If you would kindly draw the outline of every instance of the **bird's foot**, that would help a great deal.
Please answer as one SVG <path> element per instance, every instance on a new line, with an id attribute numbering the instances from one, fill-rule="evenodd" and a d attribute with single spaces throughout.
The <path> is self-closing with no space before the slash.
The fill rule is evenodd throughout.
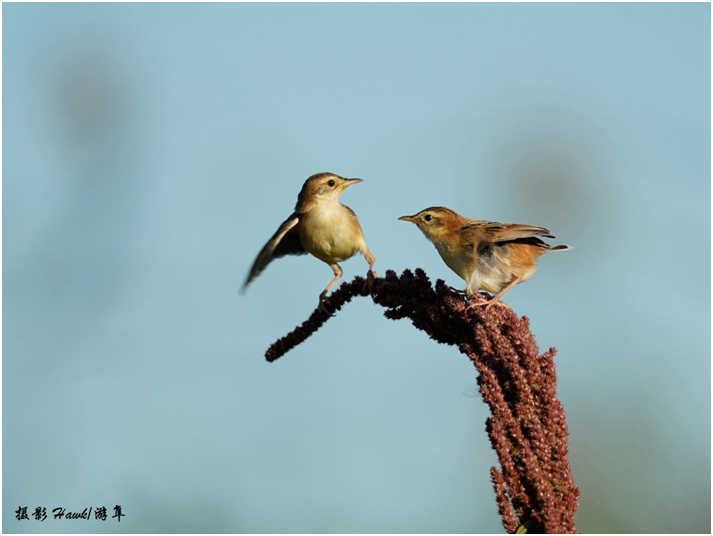
<path id="1" fill-rule="evenodd" d="M 333 312 L 328 310 L 325 304 L 326 303 L 328 302 L 328 298 L 326 298 L 326 291 L 321 294 L 320 295 L 319 300 L 319 304 L 318 309 L 324 313 L 329 316 L 333 316 Z"/>
<path id="2" fill-rule="evenodd" d="M 502 307 L 509 308 L 510 306 L 500 301 L 500 296 L 496 296 L 492 298 L 476 301 L 474 301 L 476 295 L 482 299 L 483 298 L 482 294 L 476 293 L 471 299 L 471 303 L 465 308 L 468 310 L 478 307 L 484 306 L 486 311 L 494 306 L 498 306 Z"/>
<path id="3" fill-rule="evenodd" d="M 363 292 L 367 292 L 367 288 L 370 295 L 373 295 L 373 284 L 375 279 L 378 275 L 372 270 L 368 270 L 366 280 L 362 290 Z"/>

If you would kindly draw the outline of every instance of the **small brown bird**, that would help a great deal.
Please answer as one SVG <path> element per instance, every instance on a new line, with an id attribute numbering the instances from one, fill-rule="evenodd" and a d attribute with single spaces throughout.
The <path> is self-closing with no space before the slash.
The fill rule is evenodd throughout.
<path id="1" fill-rule="evenodd" d="M 472 304 L 489 306 L 500 303 L 500 298 L 515 285 L 532 277 L 536 270 L 536 261 L 544 252 L 567 250 L 572 247 L 564 245 L 552 247 L 537 237 L 554 238 L 547 229 L 535 226 L 468 219 L 445 207 L 430 207 L 412 216 L 403 216 L 398 219 L 414 223 L 433 244 L 446 264 L 458 275 L 466 281 L 466 294 L 470 299 L 480 289 L 497 294 L 489 300 Z"/>
<path id="2" fill-rule="evenodd" d="M 293 214 L 282 224 L 258 255 L 243 286 L 243 291 L 250 282 L 258 276 L 273 259 L 289 255 L 300 255 L 309 253 L 326 263 L 332 268 L 335 276 L 319 297 L 320 308 L 324 309 L 325 295 L 344 273 L 337 263 L 350 258 L 361 251 L 369 265 L 366 282 L 371 285 L 376 274 L 372 270 L 375 259 L 366 245 L 362 230 L 356 215 L 350 208 L 340 203 L 339 199 L 345 188 L 353 184 L 360 183 L 362 179 L 347 179 L 331 173 L 318 173 L 308 178 L 301 189 Z"/>

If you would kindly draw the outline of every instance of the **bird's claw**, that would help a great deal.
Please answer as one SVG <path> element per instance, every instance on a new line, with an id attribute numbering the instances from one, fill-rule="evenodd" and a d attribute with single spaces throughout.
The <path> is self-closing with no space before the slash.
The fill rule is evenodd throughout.
<path id="1" fill-rule="evenodd" d="M 373 295 L 373 284 L 375 279 L 378 275 L 372 270 L 368 270 L 366 280 L 362 290 L 367 293 L 367 288 L 370 295 Z"/>
<path id="2" fill-rule="evenodd" d="M 327 301 L 326 295 L 326 291 L 320 295 L 319 300 L 319 304 L 318 309 L 324 313 L 329 316 L 333 316 L 333 312 L 329 311 L 325 305 Z"/>
<path id="3" fill-rule="evenodd" d="M 499 297 L 497 297 L 475 301 L 472 299 L 476 296 L 483 298 L 482 294 L 476 293 L 471 299 L 471 303 L 465 309 L 468 310 L 478 307 L 484 306 L 486 311 L 495 306 L 499 306 L 509 308 L 510 306 L 500 301 Z"/>

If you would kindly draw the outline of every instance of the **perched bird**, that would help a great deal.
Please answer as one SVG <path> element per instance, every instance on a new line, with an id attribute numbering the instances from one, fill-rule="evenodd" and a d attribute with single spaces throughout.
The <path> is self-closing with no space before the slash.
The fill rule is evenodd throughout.
<path id="1" fill-rule="evenodd" d="M 413 222 L 433 244 L 444 261 L 454 272 L 466 281 L 466 295 L 471 298 L 481 289 L 497 294 L 490 300 L 472 304 L 474 306 L 499 304 L 500 298 L 515 285 L 532 277 L 536 270 L 536 261 L 544 252 L 567 250 L 572 247 L 564 245 L 552 247 L 537 237 L 554 238 L 547 229 L 536 226 L 468 219 L 445 207 L 430 207 L 412 216 L 402 216 L 399 220 Z"/>
<path id="2" fill-rule="evenodd" d="M 360 224 L 355 213 L 348 207 L 340 203 L 339 199 L 345 188 L 363 181 L 357 178 L 349 179 L 330 173 L 318 173 L 308 178 L 301 189 L 293 214 L 284 221 L 256 258 L 243 286 L 243 291 L 250 282 L 258 276 L 273 259 L 289 255 L 300 255 L 309 253 L 326 263 L 332 268 L 335 276 L 320 295 L 319 304 L 324 311 L 324 302 L 326 294 L 339 279 L 343 272 L 337 263 L 350 258 L 361 251 L 369 265 L 367 276 L 367 282 L 370 287 L 376 274 L 372 270 L 375 259 L 367 247 Z"/>

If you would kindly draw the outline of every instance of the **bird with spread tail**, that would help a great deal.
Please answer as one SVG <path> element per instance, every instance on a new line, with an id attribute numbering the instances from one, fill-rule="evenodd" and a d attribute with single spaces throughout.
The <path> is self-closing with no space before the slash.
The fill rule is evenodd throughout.
<path id="1" fill-rule="evenodd" d="M 305 182 L 301 190 L 293 213 L 285 220 L 263 248 L 255 260 L 243 286 L 243 290 L 260 274 L 273 259 L 289 255 L 300 255 L 308 253 L 328 264 L 332 268 L 335 277 L 319 296 L 319 307 L 324 311 L 325 296 L 342 275 L 342 270 L 338 263 L 350 258 L 361 251 L 369 265 L 367 276 L 367 283 L 370 289 L 376 274 L 372 271 L 375 259 L 367 247 L 360 224 L 355 213 L 348 207 L 338 202 L 345 188 L 363 181 L 357 178 L 347 179 L 332 173 L 324 173 L 312 174 Z"/>
<path id="2" fill-rule="evenodd" d="M 554 238 L 546 228 L 536 226 L 468 219 L 445 207 L 431 207 L 411 216 L 402 216 L 399 220 L 413 222 L 434 245 L 446 265 L 466 282 L 466 296 L 472 299 L 480 289 L 496 294 L 491 299 L 473 303 L 470 307 L 480 306 L 505 305 L 500 302 L 501 297 L 517 284 L 530 279 L 535 272 L 537 259 L 546 252 L 568 250 L 571 246 L 561 245 L 552 247 L 538 237 Z"/>

